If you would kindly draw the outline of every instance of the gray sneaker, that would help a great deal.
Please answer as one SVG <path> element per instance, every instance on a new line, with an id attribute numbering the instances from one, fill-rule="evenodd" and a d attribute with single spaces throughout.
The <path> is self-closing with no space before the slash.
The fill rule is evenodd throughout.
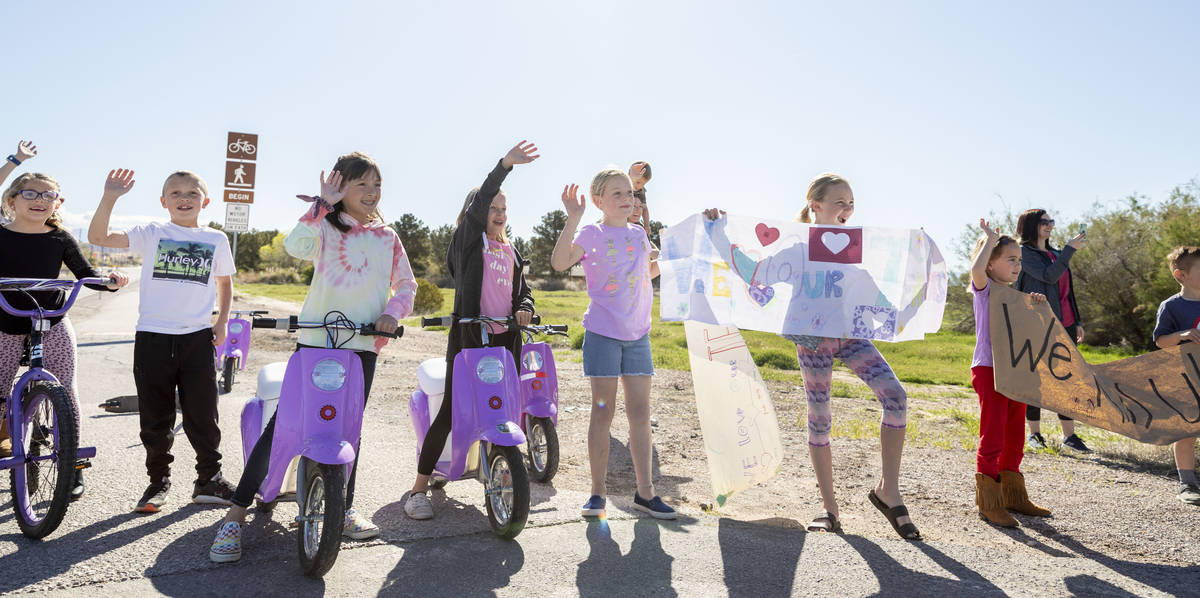
<path id="1" fill-rule="evenodd" d="M 1200 505 L 1200 487 L 1194 484 L 1187 484 L 1179 483 L 1179 491 L 1177 495 L 1177 499 L 1187 504 L 1194 505 Z"/>
<path id="2" fill-rule="evenodd" d="M 1046 448 L 1047 444 L 1043 436 L 1039 433 L 1034 433 L 1029 436 L 1027 443 L 1028 447 L 1033 450 L 1041 450 Z"/>
<path id="3" fill-rule="evenodd" d="M 236 489 L 218 473 L 215 477 L 205 483 L 198 480 L 194 483 L 193 502 L 201 504 L 208 504 L 231 505 L 231 499 Z"/>
<path id="4" fill-rule="evenodd" d="M 1064 439 L 1063 445 L 1076 451 L 1083 453 L 1090 453 L 1093 451 L 1075 434 L 1073 434 Z"/>
<path id="5" fill-rule="evenodd" d="M 425 520 L 432 519 L 434 516 L 432 505 L 426 493 L 411 493 L 405 504 L 404 510 L 406 514 L 410 519 L 419 520 Z"/>

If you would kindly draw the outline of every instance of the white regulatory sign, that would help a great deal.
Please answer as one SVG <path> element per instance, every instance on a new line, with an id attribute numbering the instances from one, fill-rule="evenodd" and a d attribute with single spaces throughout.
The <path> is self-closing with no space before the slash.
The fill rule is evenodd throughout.
<path id="1" fill-rule="evenodd" d="M 225 223 L 224 227 L 226 231 L 242 233 L 248 231 L 250 204 L 226 203 Z"/>

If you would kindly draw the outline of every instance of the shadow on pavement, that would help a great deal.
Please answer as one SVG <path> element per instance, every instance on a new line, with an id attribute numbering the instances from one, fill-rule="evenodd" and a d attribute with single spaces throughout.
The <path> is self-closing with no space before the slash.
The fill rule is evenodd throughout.
<path id="1" fill-rule="evenodd" d="M 589 520 L 586 535 L 590 547 L 588 558 L 579 564 L 576 579 L 576 586 L 581 597 L 642 596 L 678 596 L 672 585 L 672 567 L 674 558 L 663 551 L 661 540 L 661 526 L 666 525 L 679 525 L 659 522 L 650 518 L 638 519 L 634 524 L 634 539 L 628 554 L 622 555 L 618 544 L 612 537 L 607 518 Z"/>
<path id="2" fill-rule="evenodd" d="M 911 596 L 916 595 L 939 596 L 970 595 L 974 596 L 1005 595 L 1003 591 L 971 568 L 957 561 L 925 542 L 912 542 L 908 545 L 922 552 L 944 570 L 956 578 L 952 579 L 913 570 L 898 562 L 878 545 L 866 538 L 860 536 L 844 535 L 845 541 L 856 550 L 875 575 L 880 588 L 878 596 Z"/>
<path id="3" fill-rule="evenodd" d="M 1200 565 L 1180 566 L 1119 560 L 1087 547 L 1074 538 L 1057 530 L 1046 520 L 1036 520 L 1027 524 L 1029 528 L 1043 533 L 1048 537 L 1076 555 L 1090 560 L 1110 569 L 1119 574 L 1171 595 L 1195 595 L 1197 591 L 1196 579 L 1200 579 Z M 1093 580 L 1099 583 L 1107 585 L 1107 581 Z M 1121 593 L 1112 595 L 1128 595 L 1121 589 Z M 1089 591 L 1082 594 L 1096 594 Z M 1189 525 L 1181 521 L 1179 525 Z M 1080 584 L 1086 576 L 1081 576 Z"/>
<path id="4" fill-rule="evenodd" d="M 18 548 L 15 552 L 0 558 L 0 593 L 11 592 L 67 572 L 75 565 L 138 541 L 144 537 L 185 519 L 194 513 L 191 509 L 175 509 L 165 514 L 149 515 L 134 513 L 122 513 L 64 534 L 57 532 L 40 541 L 30 540 L 18 532 L 0 535 L 0 542 L 14 542 Z M 143 520 L 144 523 L 112 533 L 107 532 L 132 520 Z"/>
<path id="5" fill-rule="evenodd" d="M 524 552 L 518 541 L 508 541 L 495 537 L 490 532 L 450 539 L 445 538 L 402 544 L 405 553 L 389 574 L 377 593 L 382 596 L 409 596 L 414 594 L 414 588 L 429 587 L 435 584 L 439 595 L 452 596 L 490 596 L 509 585 L 512 576 L 519 572 L 524 565 Z"/>
<path id="6" fill-rule="evenodd" d="M 773 518 L 756 521 L 740 521 L 722 517 L 718 522 L 718 538 L 724 573 L 724 583 L 731 597 L 746 596 L 767 597 L 792 595 L 795 574 L 806 536 L 804 532 L 794 529 L 799 523 L 789 519 Z"/>

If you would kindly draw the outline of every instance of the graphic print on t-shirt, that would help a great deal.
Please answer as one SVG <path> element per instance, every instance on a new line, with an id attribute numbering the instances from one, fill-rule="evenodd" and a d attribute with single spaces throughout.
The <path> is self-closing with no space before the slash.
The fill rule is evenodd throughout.
<path id="1" fill-rule="evenodd" d="M 215 246 L 208 243 L 181 241 L 162 239 L 158 243 L 152 275 L 154 280 L 170 280 L 207 285 L 212 271 Z"/>

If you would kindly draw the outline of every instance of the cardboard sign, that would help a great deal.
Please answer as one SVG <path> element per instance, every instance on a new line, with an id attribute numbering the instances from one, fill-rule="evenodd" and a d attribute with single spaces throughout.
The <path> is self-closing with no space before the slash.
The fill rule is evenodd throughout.
<path id="1" fill-rule="evenodd" d="M 697 214 L 663 231 L 660 259 L 661 275 L 661 320 L 690 320 L 773 333 L 876 340 L 895 342 L 920 339 L 940 328 L 946 298 L 948 280 L 947 265 L 935 243 L 921 230 L 816 225 L 768 220 L 732 214 L 711 222 Z"/>
<path id="2" fill-rule="evenodd" d="M 1047 303 L 1032 304 L 1030 296 L 1005 285 L 993 285 L 990 294 L 989 317 L 994 362 L 996 390 L 1014 400 L 1048 409 L 1076 420 L 1148 443 L 1163 445 L 1185 438 L 1200 436 L 1200 346 L 1191 343 L 1098 365 L 1087 365 Z"/>
<path id="3" fill-rule="evenodd" d="M 732 494 L 770 479 L 780 470 L 783 454 L 776 414 L 767 388 L 739 331 L 735 328 L 686 321 L 684 325 L 697 405 L 716 503 L 721 507 Z"/>
<path id="4" fill-rule="evenodd" d="M 224 186 L 228 188 L 241 189 L 253 189 L 255 177 L 256 164 L 252 162 L 245 162 L 227 161 L 225 175 L 225 181 Z"/>
<path id="5" fill-rule="evenodd" d="M 257 156 L 258 135 L 245 133 L 229 132 L 227 144 L 227 158 L 237 160 L 246 160 L 251 161 L 256 160 Z"/>
<path id="6" fill-rule="evenodd" d="M 224 196 L 224 201 L 228 202 L 236 203 L 253 204 L 254 192 L 248 190 L 226 189 Z"/>
<path id="7" fill-rule="evenodd" d="M 229 232 L 247 232 L 248 228 L 250 206 L 246 204 L 232 203 L 226 203 L 226 209 L 224 229 Z"/>

